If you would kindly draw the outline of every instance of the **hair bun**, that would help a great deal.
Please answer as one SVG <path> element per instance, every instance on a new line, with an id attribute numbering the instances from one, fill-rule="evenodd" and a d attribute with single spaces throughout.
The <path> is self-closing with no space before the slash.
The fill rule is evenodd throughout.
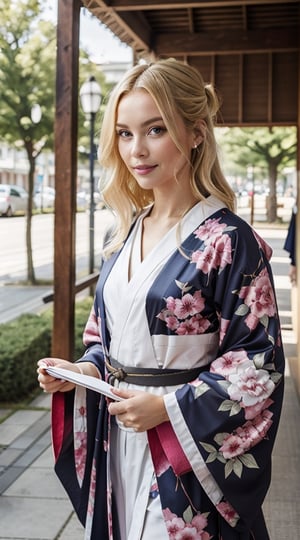
<path id="1" fill-rule="evenodd" d="M 205 84 L 205 87 L 204 87 L 207 100 L 207 105 L 211 116 L 215 116 L 217 113 L 220 107 L 220 102 L 217 95 L 215 90 L 212 84 Z"/>

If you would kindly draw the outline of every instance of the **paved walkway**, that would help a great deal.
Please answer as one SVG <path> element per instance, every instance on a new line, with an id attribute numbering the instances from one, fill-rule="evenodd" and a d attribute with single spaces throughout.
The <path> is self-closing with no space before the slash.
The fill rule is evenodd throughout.
<path id="1" fill-rule="evenodd" d="M 0 410 L 0 445 L 0 540 L 83 540 L 83 530 L 76 517 L 65 493 L 53 471 L 53 460 L 50 439 L 50 396 L 41 393 L 27 408 L 14 411 Z M 300 406 L 289 368 L 289 359 L 296 357 L 296 346 L 291 324 L 290 295 L 290 287 L 287 275 L 289 263 L 287 255 L 282 249 L 285 230 L 266 229 L 258 231 L 274 247 L 273 268 L 282 325 L 285 350 L 287 361 L 285 397 L 282 418 L 274 452 L 272 484 L 264 505 L 264 509 L 272 540 L 295 540 L 300 537 L 300 518 L 299 507 L 300 491 L 299 482 L 300 460 L 300 432 L 299 428 Z"/>

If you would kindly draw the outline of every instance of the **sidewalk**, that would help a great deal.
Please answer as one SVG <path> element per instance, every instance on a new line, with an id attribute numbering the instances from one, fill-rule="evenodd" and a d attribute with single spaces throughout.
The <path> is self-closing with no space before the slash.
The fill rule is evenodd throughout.
<path id="1" fill-rule="evenodd" d="M 42 393 L 24 410 L 20 409 L 15 412 L 0 409 L 0 420 L 6 418 L 0 425 L 0 540 L 83 540 L 84 532 L 75 515 L 65 493 L 53 471 L 53 461 L 50 437 L 50 396 Z M 300 496 L 299 478 L 300 464 L 300 430 L 296 427 L 299 425 L 300 405 L 290 373 L 288 359 L 296 356 L 296 346 L 291 324 L 290 297 L 290 284 L 287 276 L 289 263 L 287 255 L 282 249 L 284 235 L 286 231 L 263 228 L 263 223 L 255 229 L 272 245 L 274 252 L 272 263 L 282 326 L 285 351 L 287 359 L 285 400 L 279 432 L 274 451 L 272 484 L 264 505 L 264 510 L 270 533 L 271 540 L 294 540 L 299 536 L 300 526 L 299 502 Z"/>

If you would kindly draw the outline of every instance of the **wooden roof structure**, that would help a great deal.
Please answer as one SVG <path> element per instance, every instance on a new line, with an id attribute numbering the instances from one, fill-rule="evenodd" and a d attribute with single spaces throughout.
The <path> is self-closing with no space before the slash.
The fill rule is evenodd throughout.
<path id="1" fill-rule="evenodd" d="M 183 60 L 199 69 L 206 81 L 214 83 L 221 92 L 223 102 L 222 111 L 223 121 L 228 125 L 268 125 L 297 124 L 298 116 L 300 2 L 296 0 L 281 2 L 277 0 L 210 0 L 178 2 L 174 1 L 113 0 L 106 2 L 99 0 L 83 0 L 84 6 L 126 44 L 132 47 L 137 58 L 175 57 Z"/>
<path id="2" fill-rule="evenodd" d="M 300 145 L 300 0 L 205 0 L 199 1 L 149 0 L 81 0 L 58 0 L 56 110 L 55 133 L 56 200 L 55 219 L 54 308 L 53 355 L 72 359 L 74 334 L 75 264 L 75 207 L 77 152 L 79 16 L 81 7 L 85 7 L 125 43 L 132 47 L 136 61 L 142 58 L 149 60 L 171 56 L 186 61 L 200 70 L 205 80 L 214 84 L 222 96 L 222 121 L 227 126 L 256 126 L 295 125 L 298 131 L 298 190 L 299 194 Z"/>

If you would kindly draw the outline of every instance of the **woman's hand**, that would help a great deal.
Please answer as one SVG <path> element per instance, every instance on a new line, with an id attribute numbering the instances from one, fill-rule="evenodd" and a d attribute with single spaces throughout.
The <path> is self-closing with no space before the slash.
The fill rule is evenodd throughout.
<path id="1" fill-rule="evenodd" d="M 118 389 L 113 387 L 112 390 L 116 395 L 124 398 L 122 401 L 110 402 L 108 409 L 111 415 L 116 415 L 119 421 L 126 427 L 130 427 L 139 432 L 146 431 L 164 422 L 169 420 L 165 406 L 163 396 L 159 396 L 151 393 L 138 391 Z"/>
<path id="2" fill-rule="evenodd" d="M 37 370 L 38 376 L 38 381 L 40 386 L 45 392 L 49 393 L 62 392 L 66 392 L 71 390 L 75 387 L 74 383 L 55 378 L 47 373 L 46 368 L 52 366 L 63 368 L 78 373 L 80 371 L 77 365 L 69 361 L 57 358 L 44 358 L 38 361 L 38 366 Z"/>

